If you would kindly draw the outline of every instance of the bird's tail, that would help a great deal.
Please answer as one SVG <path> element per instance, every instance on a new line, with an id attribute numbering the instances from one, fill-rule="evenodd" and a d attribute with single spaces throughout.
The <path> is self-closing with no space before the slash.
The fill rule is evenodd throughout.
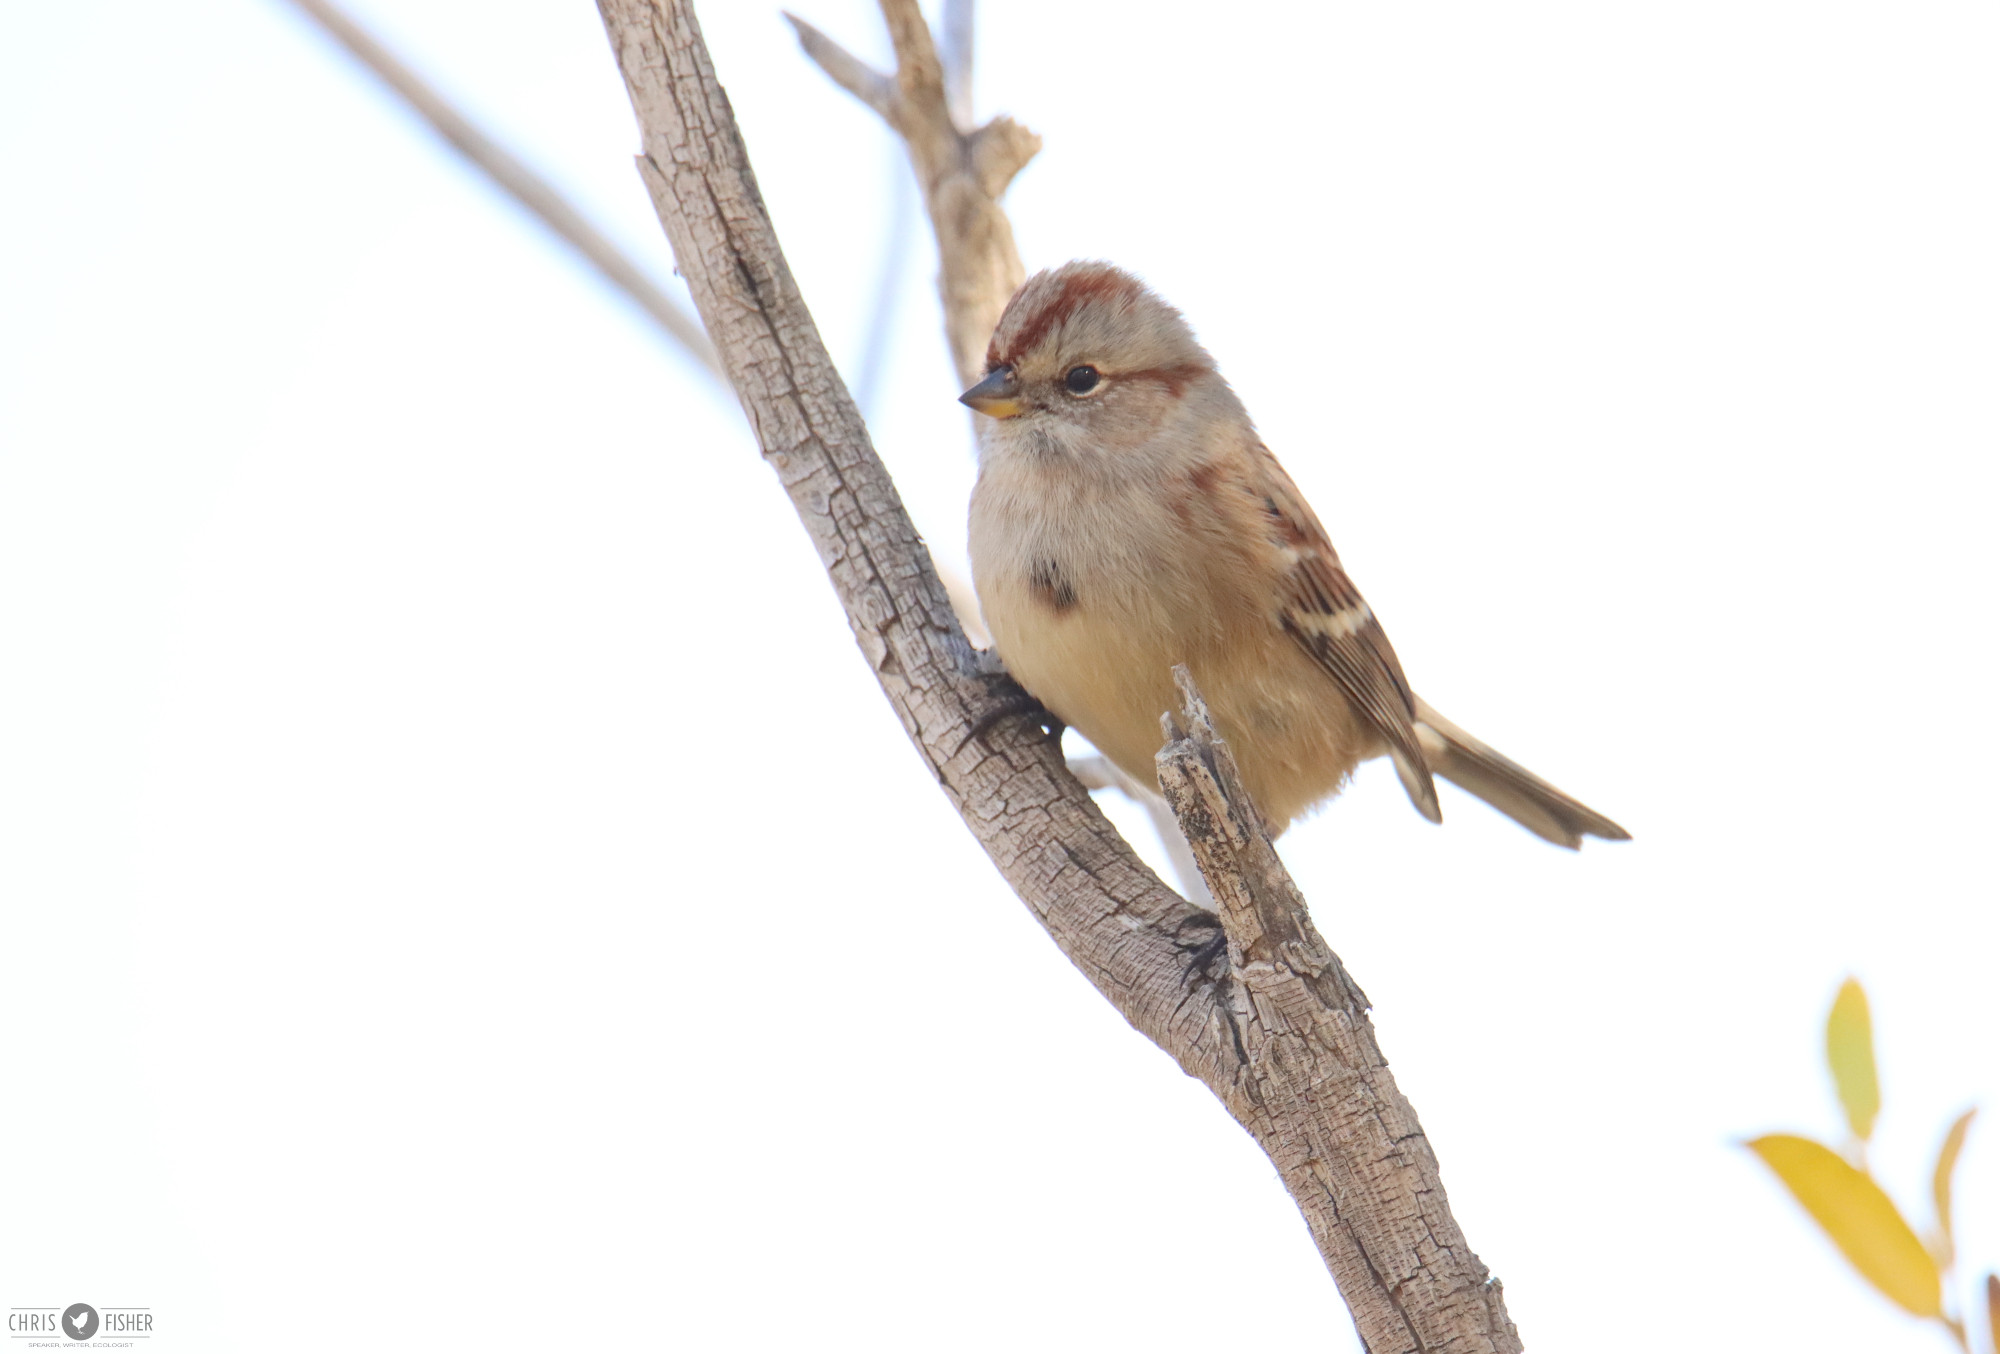
<path id="1" fill-rule="evenodd" d="M 1631 839 L 1627 831 L 1466 733 L 1419 699 L 1415 702 L 1417 738 L 1430 770 L 1483 800 L 1544 839 L 1571 849 L 1579 848 L 1585 834 L 1613 841 Z"/>

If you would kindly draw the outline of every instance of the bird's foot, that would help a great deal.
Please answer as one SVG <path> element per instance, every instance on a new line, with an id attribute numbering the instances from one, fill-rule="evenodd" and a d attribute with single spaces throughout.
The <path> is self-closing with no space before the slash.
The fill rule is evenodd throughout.
<path id="1" fill-rule="evenodd" d="M 1188 966 L 1183 975 L 1184 986 L 1198 975 L 1212 984 L 1222 981 L 1229 973 L 1228 941 L 1219 918 L 1210 913 L 1203 912 L 1185 918 L 1177 928 L 1177 947 L 1190 956 Z"/>
<path id="2" fill-rule="evenodd" d="M 979 674 L 984 707 L 975 717 L 971 728 L 960 745 L 960 751 L 967 744 L 982 737 L 1008 718 L 1025 717 L 1042 729 L 1047 736 L 1059 742 L 1066 726 L 1004 671 Z"/>

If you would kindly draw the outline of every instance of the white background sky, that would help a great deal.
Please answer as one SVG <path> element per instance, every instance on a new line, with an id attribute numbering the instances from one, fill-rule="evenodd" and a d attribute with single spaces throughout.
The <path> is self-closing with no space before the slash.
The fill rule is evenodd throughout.
<path id="1" fill-rule="evenodd" d="M 1209 1349 L 1252 1333 L 1293 1348 L 1352 1348 L 1351 1327 L 1273 1170 L 1217 1105 L 1093 994 L 1002 885 L 922 770 L 856 653 L 808 543 L 733 405 L 299 20 L 273 2 L 0 4 L 0 1305 L 151 1305 L 159 1350 L 546 1349 Z M 1870 985 L 1886 1073 L 1879 1171 L 1914 1213 L 1944 1124 L 1972 1100 L 2000 1114 L 1993 517 L 2000 347 L 2000 20 L 1971 2 L 1240 6 L 992 2 L 981 10 L 979 99 L 1047 137 L 1008 201 L 1030 268 L 1093 255 L 1133 267 L 1186 311 L 1323 517 L 1429 700 L 1634 830 L 1633 845 L 1558 852 L 1449 790 L 1443 829 L 1422 823 L 1380 765 L 1283 843 L 1321 926 L 1374 1000 L 1381 1040 L 1437 1147 L 1457 1213 L 1534 1350 L 1945 1350 L 1863 1287 L 1735 1141 L 1774 1128 L 1833 1134 L 1818 1028 L 1843 973 Z M 374 0 L 357 11 L 667 276 L 672 265 L 630 162 L 636 132 L 592 5 Z M 888 231 L 894 152 L 872 119 L 807 66 L 771 4 L 731 0 L 701 14 L 794 268 L 838 359 L 858 361 Z M 972 465 L 918 230 L 873 430 L 928 535 L 957 552 Z M 2000 1123 L 1976 1127 L 1961 1176 L 1963 1247 L 1981 1272 L 2000 1263 Z M 808 16 L 864 54 L 884 55 L 879 21 L 861 0 L 801 0 Z"/>

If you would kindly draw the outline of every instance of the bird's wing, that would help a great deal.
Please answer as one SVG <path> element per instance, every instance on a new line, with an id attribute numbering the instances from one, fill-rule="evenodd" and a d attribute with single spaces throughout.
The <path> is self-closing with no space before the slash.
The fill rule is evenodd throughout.
<path id="1" fill-rule="evenodd" d="M 1287 567 L 1280 586 L 1283 626 L 1332 679 L 1353 708 L 1382 736 L 1404 787 L 1416 809 L 1433 822 L 1442 822 L 1437 793 L 1415 731 L 1415 701 L 1390 642 L 1362 595 L 1342 567 L 1325 530 L 1277 459 L 1261 443 L 1256 449 L 1262 505 L 1273 541 L 1280 547 Z"/>

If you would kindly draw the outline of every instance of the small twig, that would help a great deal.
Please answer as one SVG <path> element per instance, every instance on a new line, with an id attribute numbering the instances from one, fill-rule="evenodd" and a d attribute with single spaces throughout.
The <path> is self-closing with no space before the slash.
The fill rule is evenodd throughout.
<path id="1" fill-rule="evenodd" d="M 641 308 L 667 336 L 712 377 L 726 385 L 727 379 L 703 330 L 628 257 L 544 179 L 479 128 L 361 26 L 328 0 L 287 0 L 316 23 L 403 100 L 471 164 L 585 258 L 604 277 Z"/>
<path id="2" fill-rule="evenodd" d="M 894 82 L 845 50 L 810 23 L 788 11 L 782 11 L 783 17 L 791 23 L 806 54 L 837 84 L 885 119 L 891 119 L 894 99 Z"/>

